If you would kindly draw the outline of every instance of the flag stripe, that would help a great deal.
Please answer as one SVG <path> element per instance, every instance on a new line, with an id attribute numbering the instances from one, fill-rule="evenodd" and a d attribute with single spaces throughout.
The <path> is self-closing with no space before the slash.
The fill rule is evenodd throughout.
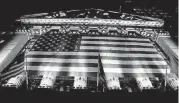
<path id="1" fill-rule="evenodd" d="M 105 56 L 101 57 L 103 56 L 100 57 L 104 60 L 117 60 L 128 61 L 131 60 L 131 61 L 135 60 L 133 61 L 137 60 L 142 61 L 140 60 L 153 61 L 163 61 L 163 58 L 151 57 L 146 57 L 148 56 L 144 57 L 126 57 L 128 56 L 124 57 L 119 57 Z"/>
<path id="2" fill-rule="evenodd" d="M 108 44 L 81 44 L 81 46 L 93 46 L 100 47 L 98 46 L 111 47 L 116 47 L 127 48 L 131 47 L 129 48 L 137 48 L 135 49 L 140 48 L 145 48 L 143 49 L 147 48 L 151 48 L 149 49 L 153 48 L 152 44 L 151 46 L 137 45 L 127 45 L 123 44 L 125 45 L 113 44 L 114 45 Z"/>
<path id="3" fill-rule="evenodd" d="M 159 73 L 152 73 L 154 72 L 150 73 L 146 73 L 144 74 L 146 75 L 142 75 L 145 73 L 123 73 L 124 72 L 120 73 L 116 72 L 117 73 L 111 72 L 109 72 L 104 75 L 108 77 L 112 77 L 115 76 L 113 77 L 126 78 L 124 79 L 130 78 L 141 77 L 139 76 L 146 77 L 152 77 L 150 78 L 155 77 L 160 77 L 160 78 L 165 76 L 165 74 Z"/>
<path id="4" fill-rule="evenodd" d="M 98 52 L 102 53 L 100 52 L 105 53 L 125 53 L 123 54 L 133 53 L 133 55 L 138 53 L 139 54 L 158 54 L 158 52 L 148 51 L 130 51 L 116 50 L 109 50 L 111 49 L 107 50 L 103 50 L 93 49 L 81 49 L 81 51 L 86 52 Z"/>
<path id="5" fill-rule="evenodd" d="M 144 60 L 142 61 L 141 59 L 139 63 L 139 60 L 130 60 L 126 61 L 118 60 L 106 60 L 102 59 L 102 62 L 106 64 L 113 64 L 126 65 L 141 65 L 139 64 L 144 65 L 166 65 L 168 64 L 164 61 L 150 61 Z"/>
<path id="6" fill-rule="evenodd" d="M 64 77 L 75 76 L 90 77 L 97 77 L 97 73 L 95 72 L 86 72 L 88 73 L 83 72 L 79 72 L 75 71 L 71 72 L 67 71 L 59 71 L 61 72 L 55 71 L 48 71 L 51 75 L 64 76 Z M 28 74 L 29 76 L 38 75 L 42 75 L 43 76 L 46 71 L 42 71 L 32 70 L 28 70 Z"/>
<path id="7" fill-rule="evenodd" d="M 149 64 L 150 65 L 145 64 L 147 65 L 143 65 L 139 64 L 141 65 L 129 64 L 131 65 L 125 64 L 119 64 L 121 65 L 117 64 L 109 64 L 101 62 L 103 63 L 103 67 L 106 68 L 122 68 L 126 69 L 131 68 L 135 68 L 136 69 L 141 68 L 145 69 L 145 68 L 158 69 L 156 68 L 161 69 L 166 69 L 166 65 L 157 65 L 153 64 L 151 65 Z"/>
<path id="8" fill-rule="evenodd" d="M 120 43 L 125 42 L 131 43 L 129 42 L 140 43 L 150 43 L 150 41 L 149 40 L 145 41 L 131 40 L 126 40 L 128 39 L 124 40 L 126 39 L 121 40 L 117 40 L 103 39 L 88 39 L 82 38 L 82 41 L 99 41 L 106 42 L 104 41 L 111 42 L 122 42 Z"/>
<path id="9" fill-rule="evenodd" d="M 143 57 L 143 58 L 147 57 L 148 59 L 148 57 L 153 58 L 159 58 L 163 59 L 161 55 L 157 54 L 144 54 L 136 53 L 135 55 L 130 53 L 122 53 L 124 54 L 119 53 L 115 53 L 109 52 L 111 53 L 107 53 L 103 52 L 105 53 L 100 53 L 101 58 L 102 57 L 106 57 L 105 56 L 114 58 L 115 57 Z"/>
<path id="10" fill-rule="evenodd" d="M 25 57 L 30 58 L 54 58 L 67 59 L 98 59 L 98 58 L 97 54 L 96 57 L 94 54 L 93 56 L 91 55 L 87 56 L 89 55 L 83 56 L 69 55 L 28 55 Z"/>
<path id="11" fill-rule="evenodd" d="M 121 45 L 130 46 L 137 46 L 135 47 L 140 46 L 144 46 L 142 47 L 149 46 L 149 47 L 154 46 L 149 42 L 150 43 L 146 43 L 136 42 L 138 43 L 134 42 L 122 42 L 116 41 L 118 42 L 111 41 L 113 42 L 109 41 L 97 41 L 93 40 L 95 41 L 89 41 L 83 40 L 82 39 L 81 44 L 86 45 L 84 44 L 88 45 L 86 44 L 90 45 L 88 44 L 98 45 L 96 46 L 101 45 L 108 45 L 115 46 L 113 45 L 118 46 L 123 46 Z"/>
<path id="12" fill-rule="evenodd" d="M 89 52 L 51 52 L 47 51 L 49 52 L 45 51 L 47 52 L 37 51 L 32 51 L 28 53 L 27 56 L 32 55 L 53 55 L 57 56 L 58 55 L 63 56 L 67 55 L 68 57 L 68 55 L 75 56 L 75 55 L 82 56 L 96 56 L 99 54 L 95 52 L 87 53 Z"/>
<path id="13" fill-rule="evenodd" d="M 69 58 L 71 59 L 65 59 L 67 58 L 63 59 L 59 58 L 61 59 L 57 58 L 27 58 L 27 62 L 32 62 L 30 61 L 37 62 L 54 62 L 55 60 L 55 63 L 96 63 L 99 61 L 96 59 L 73 59 Z"/>
<path id="14" fill-rule="evenodd" d="M 105 67 L 104 72 L 108 74 L 109 73 L 115 73 L 113 74 L 118 73 L 140 73 L 138 74 L 143 73 L 156 73 L 165 74 L 166 73 L 166 69 L 158 69 L 144 68 L 146 69 L 142 68 L 136 68 L 138 69 L 132 68 L 125 69 L 121 68 L 106 68 Z M 170 71 L 170 69 L 167 69 L 168 74 Z"/>
<path id="15" fill-rule="evenodd" d="M 99 65 L 96 63 L 65 63 L 51 62 L 44 62 L 46 63 L 42 62 L 44 63 L 40 62 L 27 62 L 27 64 L 25 65 L 30 66 L 53 66 L 66 67 L 70 67 L 68 66 L 75 67 L 96 67 Z"/>
<path id="16" fill-rule="evenodd" d="M 80 46 L 80 48 L 81 50 L 86 49 L 92 49 L 105 50 L 112 50 L 110 51 L 114 50 L 127 51 L 146 51 L 144 52 L 148 51 L 152 52 L 156 52 L 158 51 L 154 48 L 131 48 L 127 47 L 127 48 L 122 47 L 118 48 L 120 47 L 115 48 L 117 47 L 105 46 L 97 46 L 93 45 L 95 46 Z"/>
<path id="17" fill-rule="evenodd" d="M 84 67 L 79 67 L 71 66 L 65 67 L 59 66 L 61 67 L 57 66 L 45 66 L 41 65 L 39 66 L 27 66 L 27 70 L 43 71 L 54 71 L 59 72 L 63 71 L 70 72 L 82 72 L 86 73 L 91 72 L 97 72 L 98 71 L 96 67 L 92 66 L 94 67 L 90 66 L 92 67 L 82 66 Z"/>
<path id="18" fill-rule="evenodd" d="M 147 38 L 133 38 L 129 37 L 131 38 L 127 37 L 108 37 L 110 36 L 106 37 L 96 36 L 97 37 L 93 36 L 84 36 L 82 37 L 83 41 L 85 39 L 97 39 L 97 40 L 101 39 L 114 40 L 131 40 L 144 41 L 151 41 Z"/>

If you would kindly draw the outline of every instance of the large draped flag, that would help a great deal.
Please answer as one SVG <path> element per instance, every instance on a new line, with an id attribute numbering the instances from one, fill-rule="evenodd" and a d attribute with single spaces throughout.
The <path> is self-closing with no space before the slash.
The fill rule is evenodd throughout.
<path id="1" fill-rule="evenodd" d="M 80 47 L 80 51 L 87 52 L 99 52 L 102 65 L 104 72 L 106 76 L 119 77 L 123 77 L 150 76 L 148 77 L 153 76 L 160 74 L 166 74 L 166 72 L 170 73 L 170 69 L 167 69 L 167 64 L 148 38 L 138 37 L 139 38 L 133 37 L 122 37 L 92 36 L 83 36 L 82 38 Z"/>
<path id="2" fill-rule="evenodd" d="M 94 36 L 86 36 L 74 35 L 62 34 L 50 32 L 41 36 L 36 42 L 29 53 L 27 54 L 26 59 L 26 64 L 29 75 L 42 75 L 46 72 L 52 72 L 53 75 L 60 76 L 60 75 L 67 76 L 96 76 L 96 74 L 99 62 L 98 63 L 98 58 L 100 58 L 102 66 L 106 76 L 120 77 L 133 76 L 151 76 L 162 75 L 170 72 L 170 68 L 167 68 L 167 64 L 148 38 L 140 37 L 128 37 Z"/>

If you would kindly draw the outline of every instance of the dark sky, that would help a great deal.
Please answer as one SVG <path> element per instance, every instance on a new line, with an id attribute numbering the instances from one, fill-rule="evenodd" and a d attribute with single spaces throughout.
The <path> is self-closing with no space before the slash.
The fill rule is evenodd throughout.
<path id="1" fill-rule="evenodd" d="M 124 0 L 0 0 L 0 13 L 4 14 L 5 16 L 8 15 L 15 16 L 15 15 L 37 12 L 54 11 L 59 9 L 68 8 L 83 8 L 94 7 L 99 8 L 114 9 L 118 9 L 121 4 L 122 6 Z M 163 7 L 169 9 L 175 6 L 172 5 L 177 5 L 177 0 L 160 0 L 162 4 L 159 4 L 162 6 L 163 4 Z M 149 5 L 156 1 L 157 0 L 131 0 L 133 1 L 135 5 L 142 5 L 146 4 Z"/>
<path id="2" fill-rule="evenodd" d="M 53 11 L 57 11 L 63 9 L 69 9 L 88 8 L 92 7 L 108 9 L 110 8 L 113 10 L 118 10 L 119 6 L 120 5 L 116 5 L 114 6 L 115 2 L 112 7 L 109 3 L 110 2 L 104 3 L 105 0 L 104 0 L 99 3 L 96 1 L 92 0 L 88 1 L 84 0 L 57 0 L 59 1 L 55 0 L 0 0 L 0 29 L 3 29 L 9 27 L 9 24 L 14 21 L 15 18 L 19 18 L 22 15 L 34 13 L 47 12 Z"/>
<path id="3" fill-rule="evenodd" d="M 105 9 L 114 10 L 119 10 L 120 5 L 122 5 L 124 4 L 123 0 L 0 0 L 0 29 L 3 28 L 4 28 L 10 24 L 14 19 L 20 17 L 21 15 L 34 13 L 43 12 L 57 11 L 61 9 L 67 9 L 88 8 L 92 7 Z M 159 5 L 167 10 L 169 10 L 173 8 L 178 4 L 177 1 L 178 0 L 159 0 L 163 3 Z M 133 1 L 135 6 L 138 6 L 146 4 L 150 6 L 152 3 L 153 2 L 157 1 L 155 0 L 131 0 Z M 129 7 L 128 5 L 127 7 Z"/>

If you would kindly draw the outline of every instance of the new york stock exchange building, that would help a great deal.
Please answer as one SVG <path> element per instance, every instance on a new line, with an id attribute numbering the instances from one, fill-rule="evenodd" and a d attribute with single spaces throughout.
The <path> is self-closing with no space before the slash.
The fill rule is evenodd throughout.
<path id="1" fill-rule="evenodd" d="M 21 16 L 16 22 L 18 26 L 14 32 L 0 32 L 0 75 L 1 89 L 6 90 L 14 89 L 19 90 L 38 91 L 42 90 L 60 92 L 115 92 L 147 92 L 154 91 L 152 92 L 178 91 L 178 58 L 177 47 L 170 39 L 170 33 L 163 28 L 164 24 L 163 20 L 156 17 L 148 16 L 141 16 L 132 14 L 113 11 L 108 11 L 100 9 L 96 9 L 90 8 L 91 9 L 70 10 L 46 13 L 42 13 L 26 15 Z M 134 9 L 139 13 L 141 9 Z"/>

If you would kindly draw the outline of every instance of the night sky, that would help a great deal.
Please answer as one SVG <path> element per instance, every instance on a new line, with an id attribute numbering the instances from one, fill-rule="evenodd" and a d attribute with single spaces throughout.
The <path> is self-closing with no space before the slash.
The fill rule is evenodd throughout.
<path id="1" fill-rule="evenodd" d="M 126 5 L 126 7 L 130 9 L 132 6 L 136 7 L 141 6 L 141 7 L 145 4 L 149 7 L 155 2 L 157 1 L 155 0 L 132 0 L 133 2 L 133 4 L 129 5 L 124 4 L 124 1 L 126 0 L 0 0 L 0 29 L 8 28 L 11 23 L 17 18 L 18 18 L 22 15 L 34 13 L 46 12 L 55 11 L 66 9 L 90 8 L 92 7 L 96 8 L 100 8 L 108 10 L 114 10 L 118 11 L 121 4 L 122 5 Z M 171 11 L 178 5 L 177 0 L 160 0 L 161 2 L 159 6 L 161 7 L 159 8 L 167 9 L 165 10 Z"/>

